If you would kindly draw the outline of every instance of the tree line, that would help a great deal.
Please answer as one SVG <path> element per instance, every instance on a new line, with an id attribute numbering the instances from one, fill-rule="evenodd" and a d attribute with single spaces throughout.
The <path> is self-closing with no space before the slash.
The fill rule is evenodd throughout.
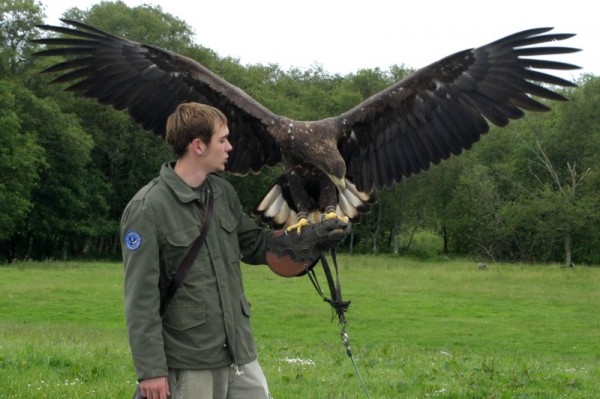
<path id="1" fill-rule="evenodd" d="M 578 88 L 561 91 L 570 101 L 550 104 L 551 113 L 530 114 L 502 129 L 493 128 L 473 148 L 379 193 L 376 202 L 342 245 L 341 251 L 432 256 L 444 254 L 492 260 L 600 264 L 600 80 L 592 75 L 578 78 Z M 163 141 L 142 130 L 124 113 L 63 91 L 64 86 L 47 84 L 54 77 L 38 73 L 59 59 L 38 59 L 31 54 L 40 48 L 29 41 L 44 34 L 33 26 L 44 22 L 43 5 L 33 0 L 0 0 L 0 260 L 5 262 L 22 259 L 120 258 L 119 220 L 126 203 L 141 186 L 157 175 L 161 164 L 173 158 Z M 156 7 L 147 5 L 130 7 L 120 1 L 99 3 L 84 11 L 72 7 L 63 16 L 85 22 L 112 33 L 175 51 L 197 60 L 277 113 L 305 121 L 339 114 L 411 72 L 404 64 L 383 69 L 365 69 L 345 75 L 331 74 L 318 65 L 305 69 L 282 70 L 277 64 L 242 65 L 236 58 L 218 56 L 217 52 L 194 43 L 191 26 Z M 260 174 L 241 177 L 225 175 L 235 186 L 248 214 L 281 170 L 267 167 Z"/>

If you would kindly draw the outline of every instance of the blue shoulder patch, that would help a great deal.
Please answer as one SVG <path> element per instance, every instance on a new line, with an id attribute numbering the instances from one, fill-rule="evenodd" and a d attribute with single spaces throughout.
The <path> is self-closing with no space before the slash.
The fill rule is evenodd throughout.
<path id="1" fill-rule="evenodd" d="M 124 239 L 124 243 L 125 247 L 132 251 L 136 250 L 141 246 L 142 242 L 142 238 L 140 234 L 136 231 L 134 230 L 130 230 L 125 234 Z"/>

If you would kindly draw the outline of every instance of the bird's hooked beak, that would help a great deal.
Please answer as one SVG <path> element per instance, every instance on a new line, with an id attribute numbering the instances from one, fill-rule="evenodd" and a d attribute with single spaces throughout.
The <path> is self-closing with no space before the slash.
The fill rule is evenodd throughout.
<path id="1" fill-rule="evenodd" d="M 328 175 L 329 179 L 332 181 L 337 188 L 339 192 L 343 192 L 346 188 L 345 180 L 346 179 L 342 178 L 341 179 L 333 175 L 329 174 Z"/>

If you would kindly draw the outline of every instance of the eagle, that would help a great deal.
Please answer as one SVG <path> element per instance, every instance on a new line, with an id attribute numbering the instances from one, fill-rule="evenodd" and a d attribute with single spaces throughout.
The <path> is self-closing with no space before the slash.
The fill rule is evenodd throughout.
<path id="1" fill-rule="evenodd" d="M 265 221 L 278 228 L 297 229 L 324 218 L 337 218 L 355 223 L 373 202 L 375 193 L 471 147 L 493 125 L 504 127 L 512 120 L 523 117 L 526 111 L 542 112 L 550 109 L 542 100 L 565 101 L 566 97 L 553 90 L 552 86 L 573 87 L 574 83 L 539 70 L 571 70 L 580 68 L 576 65 L 534 57 L 577 52 L 576 48 L 556 46 L 554 42 L 572 38 L 574 34 L 553 33 L 549 27 L 524 30 L 479 47 L 457 52 L 419 69 L 339 115 L 315 121 L 298 121 L 275 113 L 198 62 L 168 50 L 110 34 L 78 21 L 62 19 L 64 26 L 38 25 L 41 29 L 62 35 L 33 40 L 48 47 L 36 53 L 37 56 L 65 56 L 66 60 L 45 69 L 40 73 L 60 73 L 51 83 L 70 83 L 64 90 L 78 93 L 119 110 L 125 110 L 141 127 L 164 138 L 167 118 L 181 102 L 199 102 L 219 108 L 227 117 L 232 149 L 226 168 L 228 172 L 240 175 L 259 172 L 263 167 L 282 164 L 284 172 L 273 184 L 255 208 L 255 212 Z"/>

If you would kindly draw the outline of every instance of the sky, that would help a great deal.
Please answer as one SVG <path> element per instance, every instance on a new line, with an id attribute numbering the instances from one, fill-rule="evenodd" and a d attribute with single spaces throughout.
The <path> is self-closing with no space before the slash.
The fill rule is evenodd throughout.
<path id="1" fill-rule="evenodd" d="M 417 69 L 455 52 L 482 45 L 521 30 L 540 27 L 555 27 L 554 32 L 578 34 L 561 45 L 583 49 L 580 53 L 551 56 L 549 58 L 582 66 L 581 70 L 555 73 L 564 78 L 575 79 L 582 73 L 591 73 L 600 77 L 600 56 L 598 42 L 600 31 L 596 13 L 590 9 L 590 3 L 579 0 L 560 2 L 553 0 L 505 0 L 493 2 L 478 0 L 431 1 L 357 0 L 218 0 L 209 2 L 204 0 L 123 0 L 130 7 L 145 4 L 160 6 L 162 10 L 186 22 L 195 31 L 195 43 L 211 49 L 221 56 L 230 56 L 237 59 L 243 64 L 278 64 L 284 71 L 294 67 L 305 69 L 320 65 L 327 73 L 344 75 L 361 69 L 378 67 L 384 70 L 395 64 Z M 76 7 L 85 11 L 101 0 L 41 0 L 47 16 L 46 23 L 59 24 L 58 18 L 69 8 Z"/>

